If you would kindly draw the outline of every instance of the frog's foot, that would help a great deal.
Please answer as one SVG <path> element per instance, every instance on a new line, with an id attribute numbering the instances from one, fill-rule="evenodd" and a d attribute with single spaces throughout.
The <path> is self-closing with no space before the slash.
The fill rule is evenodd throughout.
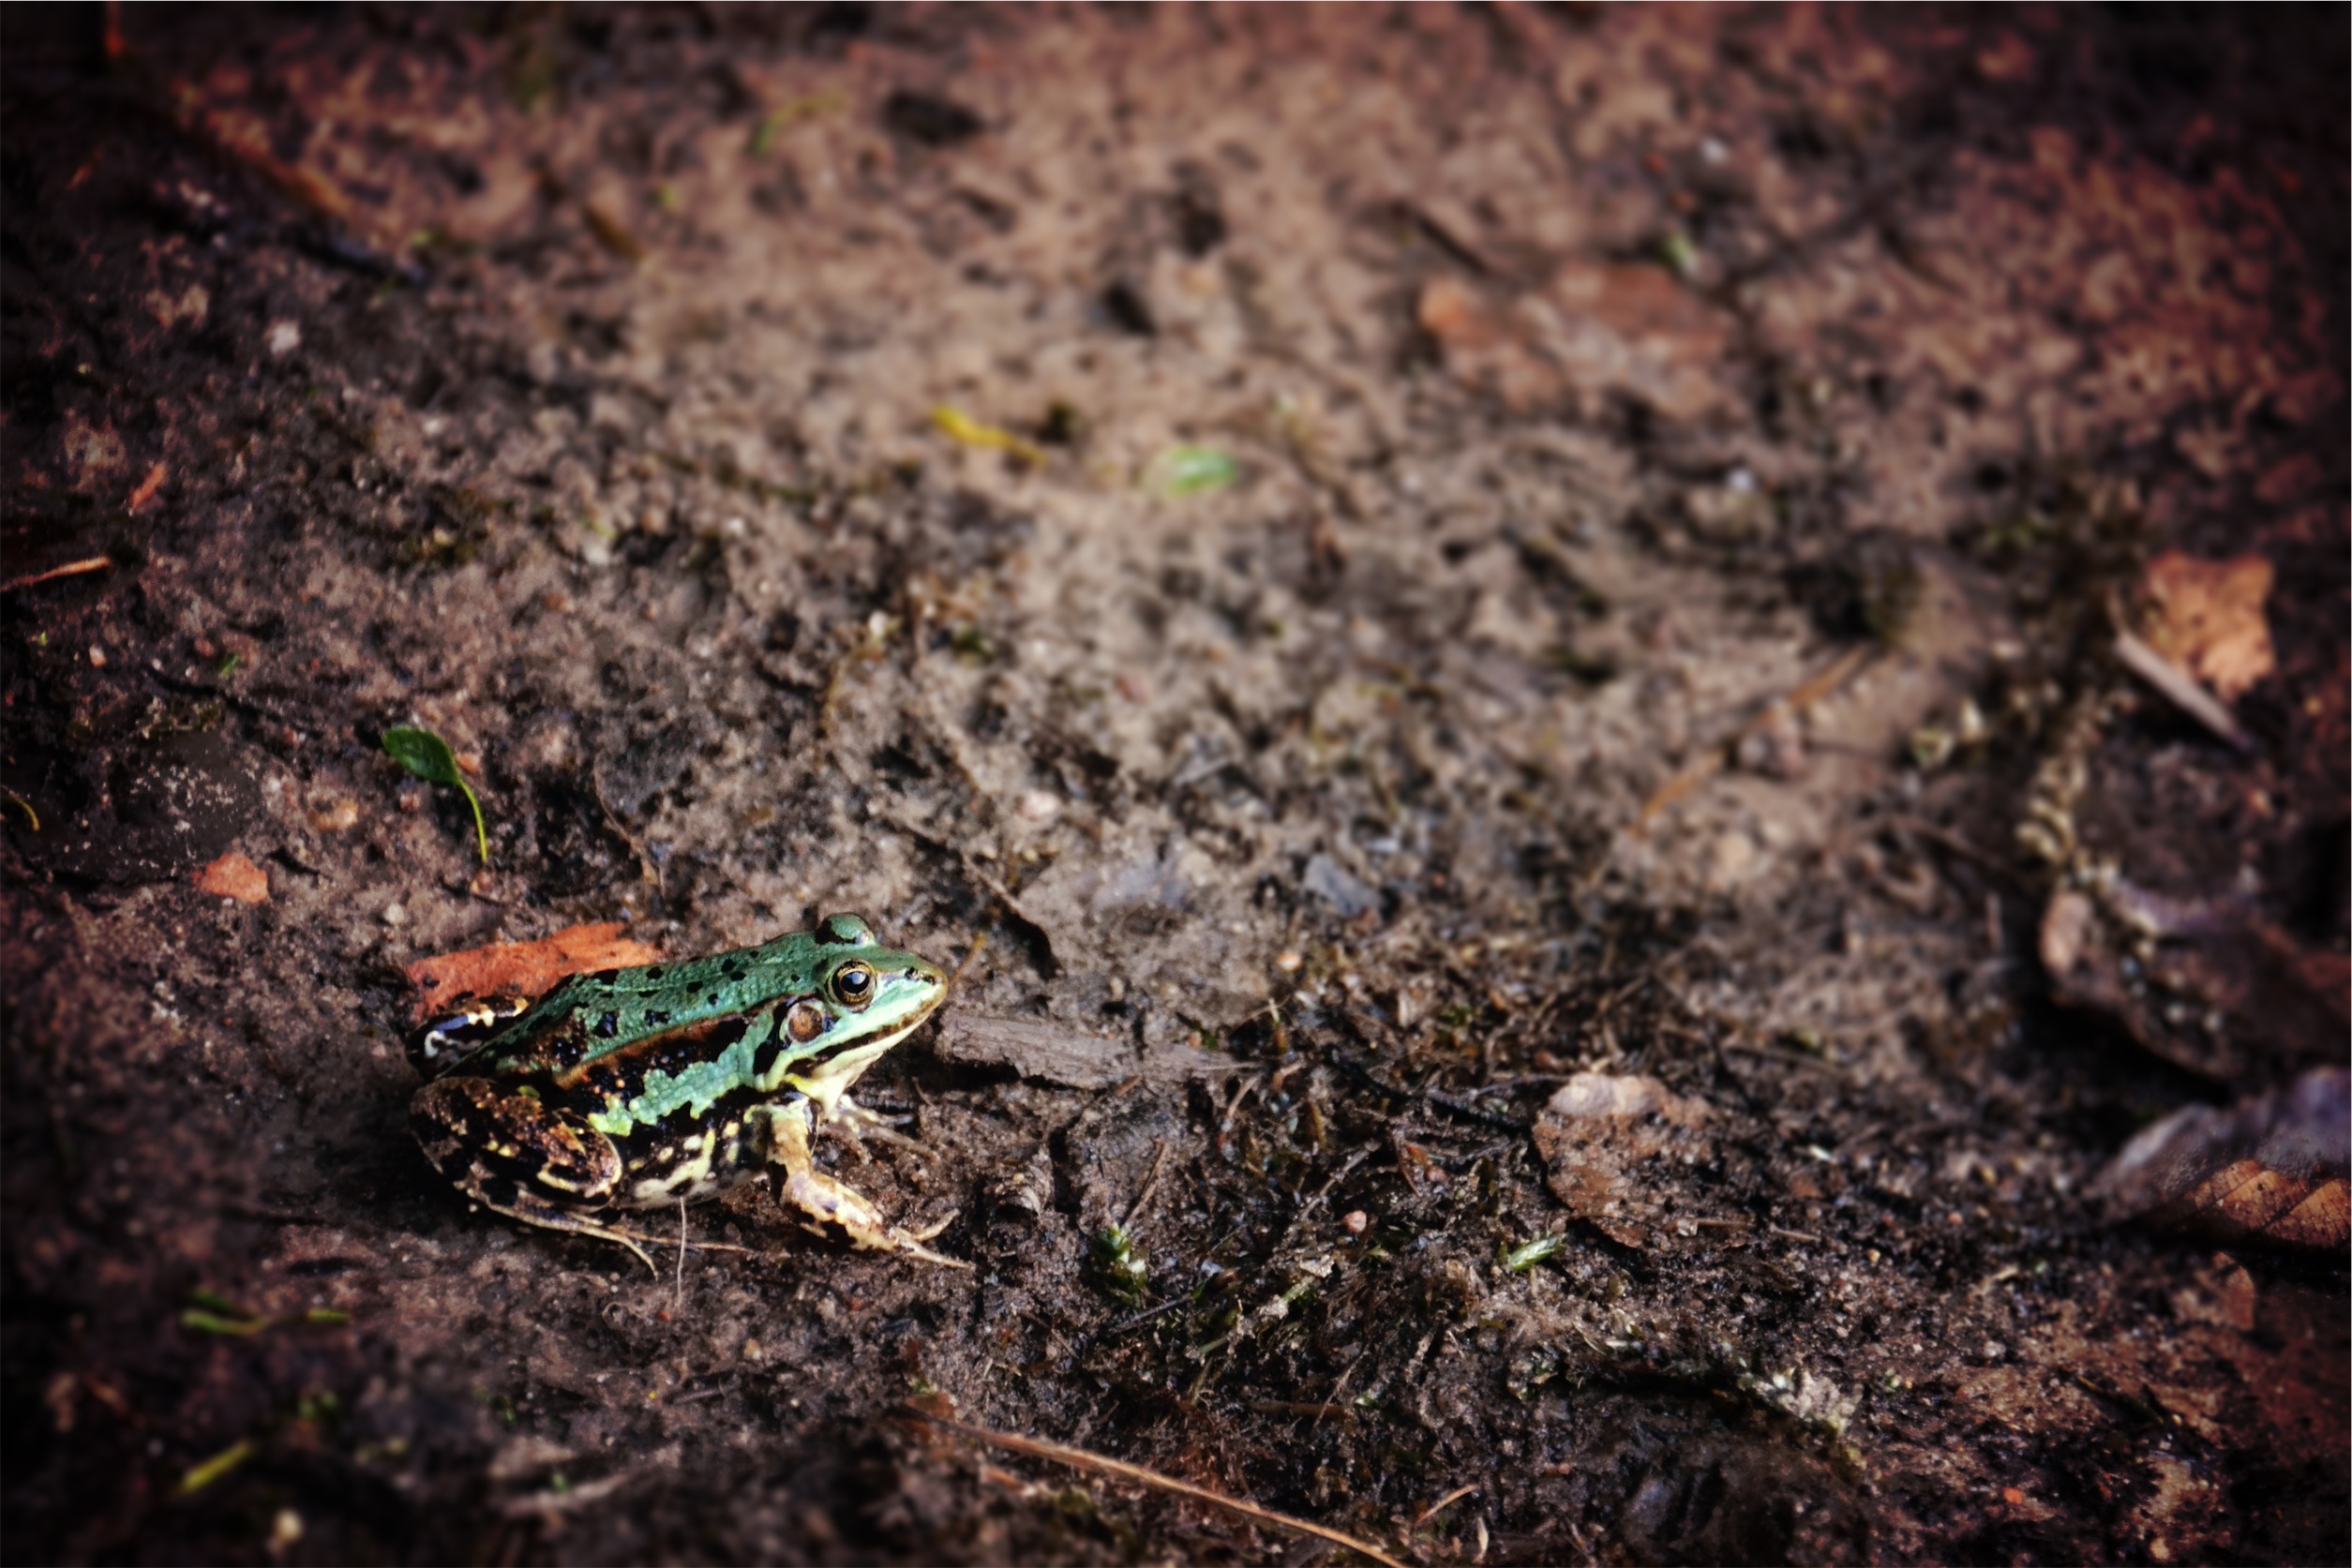
<path id="1" fill-rule="evenodd" d="M 622 1161 L 608 1138 L 574 1115 L 550 1110 L 535 1098 L 513 1093 L 489 1079 L 453 1076 L 427 1084 L 411 1100 L 411 1127 L 433 1166 L 470 1197 L 493 1211 L 533 1225 L 608 1240 L 630 1249 L 658 1277 L 659 1269 L 637 1240 L 581 1213 L 599 1208 L 619 1187 Z"/>
<path id="2" fill-rule="evenodd" d="M 513 1202 L 502 1204 L 487 1194 L 460 1184 L 461 1187 L 489 1210 L 541 1227 L 592 1237 L 620 1245 L 642 1261 L 658 1280 L 661 1270 L 640 1243 L 665 1247 L 674 1245 L 674 1238 L 664 1238 L 616 1229 L 555 1207 L 527 1192 L 517 1193 Z"/>
<path id="3" fill-rule="evenodd" d="M 898 1125 L 908 1118 L 887 1116 L 857 1104 L 844 1094 L 837 1101 L 826 1123 L 828 1129 L 837 1131 L 858 1148 L 861 1157 L 870 1159 L 862 1144 L 867 1137 L 934 1161 L 941 1158 L 937 1153 L 915 1139 L 897 1130 Z"/>
<path id="4" fill-rule="evenodd" d="M 764 1122 L 765 1145 L 772 1174 L 777 1201 L 807 1217 L 801 1224 L 815 1234 L 839 1233 L 860 1248 L 906 1253 L 943 1266 L 969 1269 L 972 1263 L 936 1253 L 923 1245 L 952 1223 L 952 1217 L 916 1232 L 889 1223 L 867 1199 L 832 1176 L 816 1169 L 810 1147 L 816 1113 L 813 1104 L 798 1099 L 786 1104 L 756 1108 L 747 1117 L 757 1115 Z"/>

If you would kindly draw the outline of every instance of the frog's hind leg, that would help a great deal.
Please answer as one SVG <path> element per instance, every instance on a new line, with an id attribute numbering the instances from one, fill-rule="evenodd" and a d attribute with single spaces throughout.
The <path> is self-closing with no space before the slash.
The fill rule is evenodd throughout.
<path id="1" fill-rule="evenodd" d="M 608 1138 L 576 1115 L 549 1109 L 537 1099 L 485 1078 L 454 1076 L 426 1085 L 411 1102 L 411 1127 L 432 1165 L 471 1198 L 496 1212 L 535 1226 L 595 1237 L 627 1247 L 658 1277 L 660 1270 L 636 1238 L 577 1211 L 599 1206 L 619 1187 L 622 1159 Z"/>
<path id="2" fill-rule="evenodd" d="M 746 1115 L 746 1130 L 754 1133 L 772 1168 L 778 1202 L 807 1217 L 806 1228 L 820 1233 L 829 1226 L 861 1248 L 906 1253 L 944 1266 L 969 1269 L 973 1264 L 934 1252 L 922 1245 L 947 1229 L 953 1217 L 917 1232 L 890 1224 L 866 1198 L 815 1166 L 811 1147 L 817 1113 L 814 1103 L 795 1096 L 782 1104 L 756 1106 Z"/>

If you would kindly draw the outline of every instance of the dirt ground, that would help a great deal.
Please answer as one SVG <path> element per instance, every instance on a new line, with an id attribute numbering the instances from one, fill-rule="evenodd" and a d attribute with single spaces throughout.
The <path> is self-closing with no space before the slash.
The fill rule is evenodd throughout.
<path id="1" fill-rule="evenodd" d="M 2344 1063 L 2347 934 L 2346 16 L 2343 9 L 1001 8 L 11 8 L 0 22 L 0 463 L 6 467 L 0 963 L 5 963 L 5 1553 L 19 1561 L 1350 1561 L 1347 1548 L 1000 1448 L 921 1416 L 1056 1440 L 1343 1531 L 1408 1561 L 2345 1561 L 2349 1530 L 2345 1251 L 2138 1221 L 2099 1174 L 2137 1127 Z M 618 1248 L 471 1213 L 406 1132 L 411 963 L 601 920 L 677 957 L 760 941 L 842 909 L 960 973 L 949 1008 L 861 1086 L 929 1151 L 828 1142 L 838 1172 L 970 1270 L 825 1247 L 753 1186 L 695 1212 L 656 1277 Z M 2114 651 L 2165 553 L 2270 572 L 2228 691 L 2237 745 L 2134 674 Z M 379 742 L 403 724 L 447 738 L 483 806 L 402 771 Z"/>

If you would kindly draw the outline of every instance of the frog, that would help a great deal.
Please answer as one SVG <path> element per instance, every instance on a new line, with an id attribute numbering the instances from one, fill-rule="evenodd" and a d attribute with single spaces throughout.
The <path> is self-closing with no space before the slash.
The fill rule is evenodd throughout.
<path id="1" fill-rule="evenodd" d="M 919 955 L 884 947 L 862 916 L 835 913 L 807 930 L 708 957 L 572 975 L 541 997 L 488 996 L 414 1030 L 407 1053 L 426 1082 L 410 1101 L 410 1127 L 434 1169 L 477 1204 L 527 1224 L 617 1243 L 654 1268 L 642 1244 L 657 1240 L 624 1228 L 620 1216 L 712 1198 L 763 1170 L 771 1173 L 777 1201 L 811 1232 L 955 1268 L 970 1266 L 926 1247 L 953 1218 L 913 1231 L 888 1222 L 871 1202 L 814 1162 L 819 1128 L 880 1127 L 887 1120 L 855 1104 L 848 1092 L 860 1077 L 940 1008 L 949 978 Z"/>

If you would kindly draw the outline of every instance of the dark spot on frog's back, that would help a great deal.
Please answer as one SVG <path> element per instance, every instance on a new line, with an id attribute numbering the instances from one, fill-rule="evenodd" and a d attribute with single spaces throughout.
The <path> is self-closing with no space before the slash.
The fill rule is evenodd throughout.
<path id="1" fill-rule="evenodd" d="M 547 1038 L 544 1049 L 538 1053 L 549 1065 L 560 1070 L 574 1067 L 590 1053 L 590 1043 L 581 1021 L 574 1018 L 562 1029 Z"/>
<path id="2" fill-rule="evenodd" d="M 645 968 L 641 973 L 640 978 L 647 983 L 657 983 L 662 980 L 666 972 L 664 966 L 655 965 Z"/>
<path id="3" fill-rule="evenodd" d="M 756 1079 L 764 1080 L 773 1069 L 785 1048 L 785 1028 L 781 1013 L 775 1023 L 755 1050 L 752 1073 Z"/>
<path id="4" fill-rule="evenodd" d="M 593 1031 L 598 1038 L 609 1039 L 616 1037 L 619 1031 L 617 1012 L 607 1010 L 601 1015 L 593 1027 Z"/>
<path id="5" fill-rule="evenodd" d="M 657 1029 L 667 1025 L 672 1016 L 667 1010 L 649 1009 L 642 1016 L 642 1022 L 645 1027 Z"/>

